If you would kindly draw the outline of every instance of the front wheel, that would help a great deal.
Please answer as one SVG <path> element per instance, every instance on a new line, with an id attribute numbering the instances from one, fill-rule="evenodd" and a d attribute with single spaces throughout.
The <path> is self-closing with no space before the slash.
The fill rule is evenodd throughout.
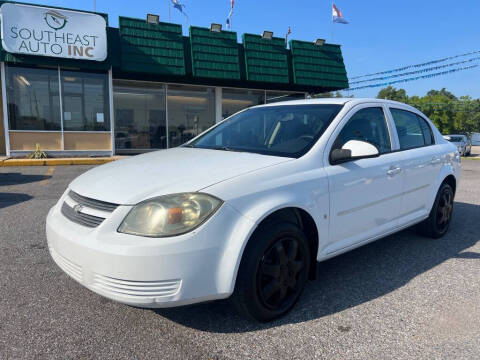
<path id="1" fill-rule="evenodd" d="M 447 233 L 450 225 L 453 213 L 454 192 L 452 188 L 449 184 L 443 183 L 438 192 L 433 206 L 429 216 L 426 220 L 419 224 L 419 229 L 422 234 L 435 239 L 442 237 Z"/>
<path id="2" fill-rule="evenodd" d="M 232 299 L 239 312 L 248 317 L 261 321 L 269 321 L 281 316 L 287 312 L 295 305 L 303 290 L 308 278 L 310 263 L 310 251 L 306 237 L 297 225 L 286 222 L 271 222 L 262 225 L 256 230 L 249 242 L 243 254 Z"/>

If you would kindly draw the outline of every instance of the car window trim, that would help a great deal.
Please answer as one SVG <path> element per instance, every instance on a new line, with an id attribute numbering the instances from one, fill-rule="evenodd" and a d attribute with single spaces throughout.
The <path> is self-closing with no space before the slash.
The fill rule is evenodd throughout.
<path id="1" fill-rule="evenodd" d="M 387 130 L 388 138 L 390 146 L 390 151 L 385 152 L 381 153 L 379 152 L 380 155 L 387 154 L 393 151 L 392 148 L 392 139 L 386 116 L 385 110 L 381 104 L 379 105 L 381 106 L 369 106 L 363 107 L 352 114 L 345 124 L 342 127 L 342 128 L 337 135 L 333 143 L 333 145 L 336 141 L 341 132 L 347 124 L 351 121 L 352 117 L 362 110 L 372 108 L 379 108 L 382 110 L 384 117 L 385 122 L 385 126 Z M 364 141 L 370 143 L 371 145 L 375 146 L 375 144 L 371 144 L 370 142 L 366 141 Z M 332 149 L 330 149 L 331 153 Z"/>
<path id="2" fill-rule="evenodd" d="M 408 112 L 415 115 L 419 118 L 426 122 L 430 130 L 433 142 L 432 144 L 425 144 L 425 138 L 424 141 L 424 145 L 420 146 L 411 147 L 402 149 L 400 144 L 399 142 L 400 149 L 393 151 L 394 152 L 402 151 L 406 151 L 414 149 L 418 149 L 436 145 L 435 136 L 434 138 L 433 132 L 430 125 L 428 121 L 426 121 L 423 117 L 416 113 L 412 111 L 393 106 L 389 106 L 389 110 L 391 114 L 393 121 L 395 122 L 394 118 L 393 117 L 393 113 L 390 111 L 393 109 Z M 398 132 L 395 126 L 395 130 L 400 142 L 400 139 L 398 135 Z M 423 130 L 422 132 L 422 136 L 424 139 Z"/>
<path id="3" fill-rule="evenodd" d="M 344 114 L 344 120 L 348 115 L 348 120 L 342 125 L 338 123 L 337 127 L 341 127 L 334 139 L 330 146 L 329 146 L 327 159 L 330 166 L 342 165 L 340 164 L 332 164 L 330 155 L 333 150 L 333 145 L 343 129 L 350 121 L 353 116 L 358 112 L 364 109 L 369 108 L 380 108 L 384 114 L 385 126 L 386 126 L 390 144 L 390 151 L 382 153 L 375 157 L 376 158 L 389 154 L 396 152 L 398 150 L 393 150 L 392 133 L 386 110 L 382 103 L 376 103 L 372 102 L 355 105 L 352 109 L 351 108 L 345 116 Z M 335 128 L 334 133 L 338 130 Z M 355 108 L 360 107 L 359 110 Z M 333 139 L 333 133 L 331 137 Z"/>
<path id="4" fill-rule="evenodd" d="M 434 135 L 431 127 L 429 123 L 424 117 L 419 115 L 420 114 L 416 114 L 421 120 L 425 122 L 430 132 L 431 138 L 433 143 L 425 146 L 435 145 L 436 143 Z"/>

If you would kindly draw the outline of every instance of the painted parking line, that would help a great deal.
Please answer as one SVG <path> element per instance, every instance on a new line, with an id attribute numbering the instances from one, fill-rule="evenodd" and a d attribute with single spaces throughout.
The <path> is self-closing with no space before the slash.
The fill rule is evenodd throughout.
<path id="1" fill-rule="evenodd" d="M 50 176 L 54 173 L 55 169 L 54 165 L 48 168 L 48 169 L 44 175 L 46 178 L 39 182 L 41 183 L 38 184 L 42 185 L 46 185 L 48 183 L 49 177 Z"/>

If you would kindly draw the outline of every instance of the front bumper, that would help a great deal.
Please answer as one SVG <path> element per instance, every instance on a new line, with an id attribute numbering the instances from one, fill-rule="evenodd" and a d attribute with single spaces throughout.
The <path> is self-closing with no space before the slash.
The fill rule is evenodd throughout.
<path id="1" fill-rule="evenodd" d="M 147 307 L 166 307 L 184 305 L 204 301 L 225 298 L 232 294 L 234 278 L 226 279 L 222 271 L 222 260 L 228 252 L 228 245 L 235 233 L 234 229 L 240 222 L 243 227 L 251 226 L 251 222 L 225 203 L 206 223 L 190 233 L 175 237 L 165 238 L 147 238 L 118 233 L 117 228 L 131 207 L 127 206 L 120 206 L 98 227 L 91 229 L 75 223 L 64 217 L 60 210 L 65 194 L 56 206 L 52 208 L 47 216 L 46 229 L 48 245 L 52 258 L 60 268 L 74 279 L 89 289 L 110 299 L 134 306 Z M 232 253 L 232 263 L 238 261 Z"/>

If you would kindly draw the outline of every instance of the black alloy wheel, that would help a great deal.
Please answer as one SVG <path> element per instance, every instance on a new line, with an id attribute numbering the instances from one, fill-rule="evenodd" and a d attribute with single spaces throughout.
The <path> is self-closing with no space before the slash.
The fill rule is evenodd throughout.
<path id="1" fill-rule="evenodd" d="M 418 225 L 417 227 L 421 234 L 425 235 L 432 238 L 439 238 L 444 236 L 448 232 L 452 218 L 454 205 L 454 191 L 450 185 L 444 182 L 440 187 L 428 218 Z"/>
<path id="2" fill-rule="evenodd" d="M 301 295 L 307 281 L 310 268 L 311 255 L 308 241 L 303 232 L 298 225 L 288 222 L 269 221 L 258 227 L 250 239 L 243 254 L 238 273 L 234 292 L 231 299 L 241 314 L 259 321 L 270 321 L 283 315 L 293 307 Z"/>
<path id="3" fill-rule="evenodd" d="M 436 218 L 437 228 L 439 232 L 444 233 L 448 230 L 452 216 L 453 210 L 453 193 L 451 189 L 445 188 L 443 192 L 441 193 L 440 200 L 437 207 Z"/>
<path id="4" fill-rule="evenodd" d="M 259 298 L 264 306 L 276 312 L 284 312 L 292 306 L 303 288 L 304 281 L 307 276 L 305 259 L 306 255 L 303 250 L 303 247 L 299 246 L 299 240 L 291 237 L 279 238 L 265 253 L 261 261 L 257 274 L 257 290 Z"/>

